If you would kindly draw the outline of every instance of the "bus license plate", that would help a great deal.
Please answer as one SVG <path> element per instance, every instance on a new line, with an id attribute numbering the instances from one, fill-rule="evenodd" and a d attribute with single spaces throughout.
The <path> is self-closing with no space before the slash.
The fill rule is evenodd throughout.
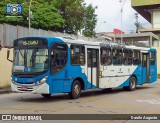
<path id="1" fill-rule="evenodd" d="M 26 86 L 22 86 L 21 89 L 22 90 L 27 90 L 27 87 Z"/>

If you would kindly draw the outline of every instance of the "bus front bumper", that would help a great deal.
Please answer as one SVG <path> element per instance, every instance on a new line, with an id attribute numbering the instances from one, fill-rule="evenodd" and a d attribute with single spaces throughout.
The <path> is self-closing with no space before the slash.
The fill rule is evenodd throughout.
<path id="1" fill-rule="evenodd" d="M 11 82 L 11 88 L 13 92 L 28 93 L 26 92 L 30 93 L 43 94 L 49 94 L 49 85 L 46 83 L 40 84 L 42 85 L 28 84 L 20 84 L 15 82 Z"/>

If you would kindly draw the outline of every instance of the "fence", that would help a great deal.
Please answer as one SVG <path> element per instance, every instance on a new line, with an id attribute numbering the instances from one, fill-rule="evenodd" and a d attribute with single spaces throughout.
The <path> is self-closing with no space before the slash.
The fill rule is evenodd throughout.
<path id="1" fill-rule="evenodd" d="M 88 41 L 96 41 L 96 39 L 94 39 L 86 37 L 76 35 L 72 35 L 64 33 L 49 31 L 48 29 L 48 31 L 40 29 L 37 29 L 31 28 L 30 31 L 31 32 L 30 35 L 29 34 L 29 28 L 24 27 L 20 26 L 15 26 L 7 24 L 0 24 L 0 40 L 2 44 L 2 46 L 6 47 L 13 46 L 13 41 L 14 39 L 28 36 L 46 36 L 59 37 L 69 36 L 74 38 L 75 39 L 80 39 Z"/>

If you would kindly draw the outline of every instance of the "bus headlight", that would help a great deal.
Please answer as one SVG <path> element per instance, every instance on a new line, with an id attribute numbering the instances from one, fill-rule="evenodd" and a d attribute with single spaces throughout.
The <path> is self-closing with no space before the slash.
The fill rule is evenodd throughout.
<path id="1" fill-rule="evenodd" d="M 36 85 L 38 85 L 42 84 L 46 82 L 48 78 L 48 76 L 45 76 L 45 77 L 41 79 L 41 80 L 36 83 Z"/>

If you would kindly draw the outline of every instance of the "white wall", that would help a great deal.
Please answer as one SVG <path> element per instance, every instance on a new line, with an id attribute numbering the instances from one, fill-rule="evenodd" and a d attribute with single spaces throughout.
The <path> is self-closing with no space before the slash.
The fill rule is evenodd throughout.
<path id="1" fill-rule="evenodd" d="M 4 87 L 5 86 L 10 85 L 11 77 L 11 75 L 12 63 L 10 62 L 6 59 L 7 55 L 7 48 L 2 48 L 2 50 L 0 52 L 0 87 Z M 13 50 L 11 50 L 10 58 L 12 59 L 13 54 Z"/>

